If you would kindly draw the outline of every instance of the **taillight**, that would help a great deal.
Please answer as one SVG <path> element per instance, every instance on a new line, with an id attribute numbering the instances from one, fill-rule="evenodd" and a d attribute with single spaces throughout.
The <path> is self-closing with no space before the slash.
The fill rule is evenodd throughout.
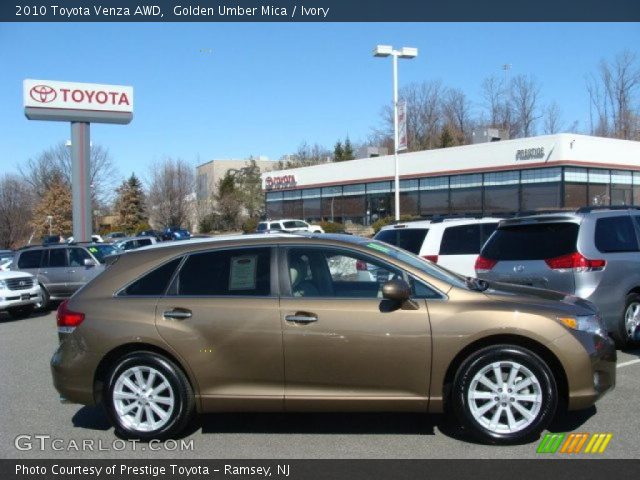
<path id="1" fill-rule="evenodd" d="M 356 263 L 356 270 L 359 271 L 367 271 L 367 264 L 365 261 L 361 260 L 357 260 Z"/>
<path id="2" fill-rule="evenodd" d="M 579 272 L 594 271 L 602 270 L 606 265 L 606 261 L 601 259 L 594 260 L 588 259 L 578 252 L 574 252 L 569 254 L 564 255 L 545 260 L 545 262 L 550 268 L 555 270 L 564 269 L 572 269 Z"/>
<path id="3" fill-rule="evenodd" d="M 474 268 L 477 273 L 482 273 L 490 271 L 497 263 L 498 261 L 493 259 L 489 259 L 481 256 L 478 256 L 475 262 Z"/>
<path id="4" fill-rule="evenodd" d="M 76 312 L 72 311 L 68 309 L 68 300 L 64 300 L 59 306 L 57 312 L 57 325 L 60 331 L 61 328 L 68 332 L 73 331 L 73 329 L 81 324 L 85 318 L 84 313 Z"/>
<path id="5" fill-rule="evenodd" d="M 423 258 L 430 261 L 434 263 L 437 263 L 438 259 L 438 255 L 423 255 L 422 258 Z"/>

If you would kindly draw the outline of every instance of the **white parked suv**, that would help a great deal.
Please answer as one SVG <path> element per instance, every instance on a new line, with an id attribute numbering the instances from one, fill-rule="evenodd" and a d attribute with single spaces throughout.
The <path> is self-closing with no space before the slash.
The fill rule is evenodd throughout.
<path id="1" fill-rule="evenodd" d="M 41 301 L 41 290 L 38 282 L 34 276 L 26 272 L 14 271 L 0 271 L 0 311 L 7 311 L 12 318 L 23 318 L 29 316 Z"/>
<path id="2" fill-rule="evenodd" d="M 400 247 L 446 268 L 463 276 L 475 276 L 475 262 L 482 247 L 488 238 L 497 228 L 500 218 L 485 217 L 487 218 L 454 218 L 402 223 L 384 227 L 375 235 L 375 239 Z"/>
<path id="3" fill-rule="evenodd" d="M 288 219 L 284 219 L 280 220 L 259 222 L 257 229 L 258 234 L 270 231 L 299 232 L 324 233 L 324 231 L 319 225 L 312 225 L 302 220 Z"/>

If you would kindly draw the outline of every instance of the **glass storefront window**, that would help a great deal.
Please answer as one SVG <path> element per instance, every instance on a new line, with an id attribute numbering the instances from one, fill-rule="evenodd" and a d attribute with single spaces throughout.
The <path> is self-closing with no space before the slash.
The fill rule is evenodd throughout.
<path id="1" fill-rule="evenodd" d="M 323 187 L 322 190 L 322 197 L 330 197 L 341 196 L 342 194 L 342 186 L 333 186 L 329 187 Z"/>
<path id="2" fill-rule="evenodd" d="M 374 183 L 370 183 L 366 185 L 366 190 L 367 194 L 378 193 L 386 193 L 391 192 L 391 182 L 376 182 Z"/>
<path id="3" fill-rule="evenodd" d="M 453 189 L 463 188 L 478 187 L 482 186 L 482 174 L 471 174 L 469 175 L 458 175 L 450 177 L 450 188 Z"/>
<path id="4" fill-rule="evenodd" d="M 606 206 L 610 205 L 610 184 L 594 184 L 590 183 L 588 187 L 588 201 L 590 206 Z"/>
<path id="5" fill-rule="evenodd" d="M 434 190 L 449 189 L 449 177 L 432 177 L 430 178 L 423 178 L 419 180 L 419 186 L 420 190 Z"/>
<path id="6" fill-rule="evenodd" d="M 517 185 L 520 181 L 520 171 L 507 171 L 505 172 L 495 172 L 484 174 L 484 185 L 487 186 L 510 185 Z"/>
<path id="7" fill-rule="evenodd" d="M 588 185 L 585 183 L 566 183 L 564 187 L 564 205 L 566 208 L 577 209 L 588 205 L 587 197 L 588 189 Z M 585 176 L 586 178 L 586 171 Z"/>
<path id="8" fill-rule="evenodd" d="M 310 189 L 306 189 L 302 190 L 302 195 L 301 195 L 303 199 L 312 198 L 320 198 L 321 190 L 320 188 L 314 188 Z"/>
<path id="9" fill-rule="evenodd" d="M 564 171 L 564 179 L 566 182 L 587 183 L 588 181 L 588 173 L 587 169 L 581 168 L 567 167 Z"/>
<path id="10" fill-rule="evenodd" d="M 428 191 L 421 191 L 419 195 L 420 201 L 420 215 L 427 216 L 437 214 L 449 214 L 449 190 L 430 190 Z"/>
<path id="11" fill-rule="evenodd" d="M 280 192 L 268 192 L 266 195 L 266 201 L 268 202 L 272 202 L 281 201 L 283 197 L 283 192 L 279 191 Z"/>
<path id="12" fill-rule="evenodd" d="M 476 213 L 482 211 L 482 188 L 477 188 L 452 189 L 450 197 L 450 207 L 451 213 Z"/>
<path id="13" fill-rule="evenodd" d="M 589 169 L 588 174 L 590 184 L 609 184 L 611 180 L 609 170 Z"/>
<path id="14" fill-rule="evenodd" d="M 537 169 L 523 170 L 521 173 L 521 184 L 537 183 L 561 182 L 561 168 L 543 168 L 541 169 Z"/>
<path id="15" fill-rule="evenodd" d="M 523 184 L 521 187 L 521 211 L 535 211 L 549 209 L 555 209 L 560 208 L 560 182 L 556 183 L 549 183 L 545 184 L 539 183 Z"/>
<path id="16" fill-rule="evenodd" d="M 401 215 L 412 215 L 416 216 L 420 214 L 418 201 L 419 199 L 419 195 L 417 191 L 413 192 L 401 192 L 400 197 L 400 205 Z M 392 210 L 394 210 L 395 203 L 392 200 Z"/>
<path id="17" fill-rule="evenodd" d="M 282 214 L 283 218 L 287 218 L 298 219 L 302 218 L 303 213 L 302 204 L 302 200 L 288 200 L 282 202 Z"/>
<path id="18" fill-rule="evenodd" d="M 333 196 L 331 197 L 322 197 L 322 218 L 331 221 L 338 221 L 342 217 L 341 206 L 342 205 L 340 197 Z"/>
<path id="19" fill-rule="evenodd" d="M 343 194 L 344 196 L 353 195 L 363 195 L 365 192 L 365 185 L 363 184 L 357 184 L 353 185 L 344 185 L 343 188 Z"/>
<path id="20" fill-rule="evenodd" d="M 321 200 L 319 196 L 316 198 L 303 198 L 303 218 L 308 221 L 318 221 L 321 216 Z"/>
<path id="21" fill-rule="evenodd" d="M 419 189 L 419 180 L 417 179 L 413 179 L 409 180 L 401 180 L 400 183 L 400 188 L 401 192 L 406 191 L 414 191 Z"/>
<path id="22" fill-rule="evenodd" d="M 499 212 L 515 212 L 519 210 L 519 186 L 517 185 L 503 185 L 485 186 L 484 193 L 484 210 L 485 214 Z"/>

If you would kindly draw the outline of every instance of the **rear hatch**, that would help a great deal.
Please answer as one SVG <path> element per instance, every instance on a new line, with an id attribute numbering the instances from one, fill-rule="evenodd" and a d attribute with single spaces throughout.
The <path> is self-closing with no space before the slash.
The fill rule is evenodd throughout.
<path id="1" fill-rule="evenodd" d="M 502 222 L 496 231 L 486 243 L 476 264 L 477 277 L 492 281 L 503 282 L 559 291 L 572 294 L 575 290 L 574 270 L 570 265 L 577 250 L 577 241 L 579 229 L 579 222 L 568 217 L 552 217 L 543 219 L 533 219 L 511 220 Z"/>
<path id="2" fill-rule="evenodd" d="M 382 230 L 375 235 L 374 239 L 396 246 L 416 255 L 419 255 L 425 238 L 428 232 L 428 228 L 409 228 L 405 225 L 396 225 L 392 228 Z"/>

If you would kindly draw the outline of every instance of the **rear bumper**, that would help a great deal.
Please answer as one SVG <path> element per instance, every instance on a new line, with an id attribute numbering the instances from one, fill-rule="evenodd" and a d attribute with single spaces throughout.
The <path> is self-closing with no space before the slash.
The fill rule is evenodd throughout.
<path id="1" fill-rule="evenodd" d="M 94 374 L 100 361 L 101 357 L 89 353 L 79 348 L 72 339 L 67 339 L 58 347 L 51 360 L 51 368 L 53 384 L 64 403 L 77 403 L 85 405 L 95 405 L 94 386 Z"/>

